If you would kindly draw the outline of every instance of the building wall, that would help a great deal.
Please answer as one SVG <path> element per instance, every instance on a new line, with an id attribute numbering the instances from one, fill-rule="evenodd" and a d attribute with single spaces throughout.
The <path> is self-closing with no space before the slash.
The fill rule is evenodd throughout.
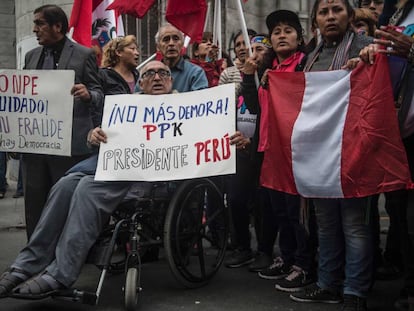
<path id="1" fill-rule="evenodd" d="M 0 0 L 0 28 L 1 42 L 5 43 L 0 46 L 0 68 L 22 68 L 24 61 L 24 56 L 26 52 L 37 45 L 37 42 L 32 31 L 33 22 L 33 10 L 38 7 L 45 4 L 56 4 L 62 7 L 69 17 L 71 12 L 74 0 Z M 250 0 L 242 4 L 244 9 L 246 23 L 249 28 L 252 28 L 259 32 L 267 32 L 265 24 L 265 17 L 271 12 L 277 9 L 289 9 L 298 13 L 301 19 L 303 27 L 306 31 L 305 35 L 309 34 L 310 27 L 309 20 L 309 11 L 314 0 L 276 0 L 272 1 L 266 0 Z M 151 19 L 147 17 L 143 20 L 125 19 L 127 23 L 127 34 L 137 34 L 138 41 L 142 43 L 144 49 L 142 55 L 144 60 L 154 51 L 153 40 L 153 36 L 156 31 L 157 26 L 164 22 L 165 8 L 166 0 L 157 0 L 156 3 L 158 7 L 154 8 Z M 236 2 L 241 0 L 221 0 L 222 8 L 222 40 L 224 50 L 229 51 L 233 48 L 231 42 L 235 33 L 240 29 L 240 19 L 237 9 Z M 212 8 L 213 12 L 214 5 L 214 1 L 210 0 Z M 212 17 L 210 17 L 209 27 L 212 27 L 211 23 Z"/>
<path id="2" fill-rule="evenodd" d="M 73 4 L 73 0 L 29 0 L 31 1 L 23 0 L 14 0 L 15 4 L 15 14 L 16 36 L 16 47 L 15 62 L 18 69 L 21 69 L 24 63 L 24 56 L 27 51 L 37 46 L 38 45 L 36 39 L 32 30 L 33 28 L 33 11 L 38 7 L 47 4 L 55 4 L 60 6 L 66 13 L 69 18 Z"/>
<path id="3" fill-rule="evenodd" d="M 2 0 L 0 3 L 0 61 L 0 68 L 5 69 L 12 69 L 16 68 L 15 64 L 15 60 L 16 54 L 15 55 L 16 33 L 15 21 L 14 6 L 14 0 Z"/>
<path id="4" fill-rule="evenodd" d="M 247 27 L 255 30 L 260 33 L 269 33 L 265 23 L 266 16 L 275 10 L 282 9 L 290 10 L 296 12 L 299 16 L 303 27 L 305 31 L 305 37 L 309 37 L 310 29 L 309 16 L 310 14 L 311 4 L 315 0 L 298 0 L 294 1 L 290 0 L 278 0 L 274 1 L 262 0 L 252 0 L 242 4 Z M 226 45 L 225 50 L 231 53 L 233 48 L 232 43 L 235 33 L 237 33 L 241 26 L 241 19 L 240 19 L 237 7 L 237 0 L 222 0 L 225 2 L 223 12 L 225 12 L 223 23 L 224 26 L 223 41 Z"/>

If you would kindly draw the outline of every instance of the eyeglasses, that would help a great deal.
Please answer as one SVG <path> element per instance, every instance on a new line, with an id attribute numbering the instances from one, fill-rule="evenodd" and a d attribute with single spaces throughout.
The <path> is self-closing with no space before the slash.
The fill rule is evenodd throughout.
<path id="1" fill-rule="evenodd" d="M 154 79 L 156 74 L 158 74 L 160 78 L 162 78 L 164 79 L 171 76 L 171 73 L 167 70 L 163 69 L 159 69 L 158 71 L 151 69 L 142 74 L 142 79 Z"/>
<path id="2" fill-rule="evenodd" d="M 382 5 L 384 2 L 384 0 L 362 0 L 361 2 L 361 6 L 369 6 L 373 1 L 374 5 Z"/>

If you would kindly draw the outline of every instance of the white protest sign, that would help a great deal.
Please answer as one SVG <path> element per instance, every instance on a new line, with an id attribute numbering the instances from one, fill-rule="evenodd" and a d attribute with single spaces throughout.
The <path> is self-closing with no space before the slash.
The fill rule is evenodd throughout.
<path id="1" fill-rule="evenodd" d="M 73 99 L 70 90 L 74 84 L 75 71 L 69 70 L 0 70 L 0 151 L 45 154 L 70 156 L 71 152 L 72 127 Z"/>
<path id="2" fill-rule="evenodd" d="M 102 127 L 108 138 L 108 143 L 100 145 L 98 164 L 95 179 L 108 181 L 117 180 L 156 181 L 177 180 L 235 173 L 235 147 L 229 145 L 229 138 L 235 131 L 235 87 L 233 83 L 221 86 L 186 93 L 159 95 L 145 95 L 139 94 L 106 96 L 103 116 Z"/>

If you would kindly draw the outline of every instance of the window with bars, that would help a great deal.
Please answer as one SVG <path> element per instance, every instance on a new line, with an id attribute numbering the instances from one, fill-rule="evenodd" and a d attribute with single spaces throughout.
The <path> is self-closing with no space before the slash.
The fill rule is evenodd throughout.
<path id="1" fill-rule="evenodd" d="M 156 2 L 154 5 L 144 17 L 143 19 L 138 19 L 128 15 L 124 15 L 123 18 L 125 34 L 128 35 L 135 35 L 140 49 L 140 62 L 145 60 L 149 57 L 156 52 L 156 47 L 154 38 L 157 31 L 161 22 L 161 10 L 159 10 L 160 5 Z"/>

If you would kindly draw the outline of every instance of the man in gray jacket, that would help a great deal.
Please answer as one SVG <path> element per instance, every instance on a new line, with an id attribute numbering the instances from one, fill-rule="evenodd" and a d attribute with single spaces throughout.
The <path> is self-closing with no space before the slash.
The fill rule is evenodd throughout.
<path id="1" fill-rule="evenodd" d="M 86 145 L 87 134 L 89 130 L 95 127 L 93 115 L 95 111 L 102 109 L 103 101 L 103 92 L 98 77 L 98 68 L 93 50 L 82 46 L 65 37 L 68 30 L 68 20 L 64 11 L 56 5 L 44 5 L 34 10 L 34 23 L 33 30 L 40 45 L 27 53 L 25 59 L 25 69 L 65 70 L 75 70 L 75 83 L 71 90 L 72 95 L 74 95 L 73 118 L 71 157 L 37 154 L 24 154 L 22 159 L 24 183 L 26 228 L 29 239 L 39 219 L 48 194 L 51 188 L 70 167 L 89 156 L 90 152 Z"/>

